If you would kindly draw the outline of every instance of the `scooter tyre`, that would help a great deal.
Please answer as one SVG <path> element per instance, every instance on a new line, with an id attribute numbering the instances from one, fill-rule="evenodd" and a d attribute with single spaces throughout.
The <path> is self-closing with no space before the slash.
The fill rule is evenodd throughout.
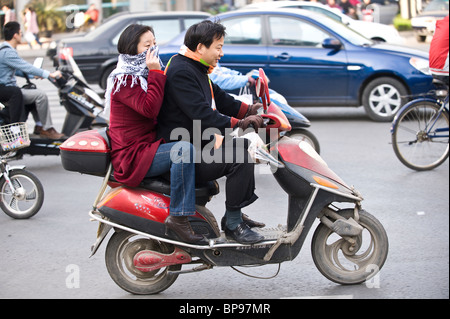
<path id="1" fill-rule="evenodd" d="M 16 169 L 9 172 L 9 177 L 12 183 L 16 186 L 21 185 L 25 190 L 27 198 L 21 199 L 14 198 L 4 176 L 0 180 L 0 208 L 9 216 L 15 219 L 29 219 L 38 213 L 42 206 L 44 201 L 44 189 L 39 179 L 35 175 L 28 171 L 21 169 Z M 22 207 L 21 201 L 31 203 L 27 208 Z M 13 201 L 16 205 L 10 205 Z M 33 194 L 34 198 L 30 198 Z"/>
<path id="2" fill-rule="evenodd" d="M 287 133 L 286 132 L 286 136 L 291 137 L 289 138 L 297 139 L 301 141 L 304 141 L 311 145 L 318 154 L 320 154 L 320 144 L 316 136 L 311 132 L 305 129 L 294 129 Z"/>
<path id="3" fill-rule="evenodd" d="M 174 265 L 149 272 L 142 272 L 135 268 L 133 263 L 133 259 L 136 254 L 143 250 L 151 250 L 163 253 L 169 253 L 174 250 L 173 246 L 137 235 L 126 231 L 116 231 L 110 239 L 106 248 L 105 259 L 107 269 L 111 277 L 116 284 L 127 292 L 138 295 L 146 295 L 157 294 L 167 289 L 174 283 L 179 275 L 169 274 L 169 270 L 174 271 L 181 269 L 181 265 Z"/>
<path id="4" fill-rule="evenodd" d="M 313 261 L 320 272 L 328 279 L 336 283 L 344 285 L 353 285 L 367 282 L 373 278 L 383 266 L 387 258 L 388 250 L 388 238 L 384 228 L 380 222 L 372 215 L 363 210 L 359 212 L 359 223 L 364 229 L 362 235 L 353 237 L 357 241 L 355 252 L 346 255 L 343 251 L 347 251 L 349 245 L 347 241 L 335 233 L 323 223 L 319 224 L 312 238 L 311 246 Z M 346 218 L 354 217 L 354 209 L 345 209 L 336 213 Z"/>

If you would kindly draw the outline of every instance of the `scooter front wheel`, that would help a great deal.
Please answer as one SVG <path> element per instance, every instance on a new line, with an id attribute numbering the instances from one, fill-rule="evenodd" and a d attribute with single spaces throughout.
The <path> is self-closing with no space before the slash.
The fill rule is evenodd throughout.
<path id="1" fill-rule="evenodd" d="M 8 184 L 4 176 L 0 179 L 0 208 L 9 216 L 15 219 L 27 219 L 37 214 L 42 206 L 44 199 L 44 190 L 42 185 L 38 178 L 32 173 L 22 169 L 16 169 L 9 172 L 9 177 L 12 185 Z"/>
<path id="2" fill-rule="evenodd" d="M 106 248 L 105 259 L 107 269 L 111 277 L 116 284 L 123 289 L 133 294 L 142 295 L 147 295 L 160 293 L 171 286 L 179 275 L 170 274 L 169 271 L 181 270 L 181 265 L 174 265 L 156 270 L 147 272 L 142 272 L 134 266 L 133 260 L 136 254 L 144 250 L 150 250 L 162 253 L 170 253 L 174 250 L 173 246 L 138 235 L 124 231 L 120 231 L 114 233 L 110 239 Z"/>
<path id="3" fill-rule="evenodd" d="M 375 217 L 364 211 L 360 211 L 358 223 L 363 227 L 362 234 L 350 238 L 354 240 L 354 246 L 347 240 L 341 237 L 323 223 L 319 225 L 314 234 L 312 240 L 312 256 L 315 264 L 318 269 L 325 277 L 334 282 L 346 285 L 362 283 L 374 277 L 383 266 L 388 254 L 388 238 L 383 226 Z M 354 216 L 354 209 L 346 209 L 337 212 L 341 217 L 349 218 Z"/>
<path id="4" fill-rule="evenodd" d="M 311 145 L 315 151 L 319 154 L 320 154 L 320 144 L 316 136 L 311 132 L 305 129 L 294 129 L 289 132 L 286 133 L 286 137 L 287 136 L 291 138 L 296 139 L 300 141 L 304 141 Z"/>

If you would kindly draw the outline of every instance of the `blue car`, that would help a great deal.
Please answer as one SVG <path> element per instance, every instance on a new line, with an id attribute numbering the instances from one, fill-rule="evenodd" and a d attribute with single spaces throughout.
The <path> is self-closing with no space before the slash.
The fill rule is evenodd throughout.
<path id="1" fill-rule="evenodd" d="M 364 106 L 369 117 L 376 121 L 392 121 L 397 111 L 414 96 L 427 92 L 434 87 L 428 66 L 428 53 L 404 47 L 373 42 L 338 22 L 316 13 L 299 9 L 274 9 L 272 10 L 241 10 L 224 13 L 211 18 L 219 21 L 226 26 L 227 35 L 225 39 L 224 56 L 220 61 L 221 65 L 238 71 L 244 74 L 254 69 L 263 68 L 270 80 L 270 87 L 284 96 L 291 106 Z M 165 63 L 177 52 L 185 37 L 181 34 L 173 40 L 160 48 L 161 57 Z"/>

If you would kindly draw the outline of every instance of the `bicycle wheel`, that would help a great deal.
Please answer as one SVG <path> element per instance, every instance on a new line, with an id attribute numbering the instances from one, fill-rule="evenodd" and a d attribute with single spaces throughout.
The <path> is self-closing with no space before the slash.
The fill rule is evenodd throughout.
<path id="1" fill-rule="evenodd" d="M 447 112 L 439 112 L 442 106 L 431 101 L 422 100 L 418 100 L 413 102 L 400 113 L 393 125 L 392 134 L 392 140 L 394 151 L 399 160 L 406 166 L 417 171 L 424 171 L 434 169 L 443 163 L 449 157 L 449 118 Z"/>
<path id="2" fill-rule="evenodd" d="M 1 178 L 0 183 L 0 207 L 6 214 L 15 219 L 27 219 L 37 214 L 42 206 L 44 199 L 44 190 L 42 185 L 38 178 L 33 174 L 25 170 L 19 169 L 10 171 L 9 177 L 15 188 L 15 192 L 11 192 L 11 188 L 4 177 Z"/>

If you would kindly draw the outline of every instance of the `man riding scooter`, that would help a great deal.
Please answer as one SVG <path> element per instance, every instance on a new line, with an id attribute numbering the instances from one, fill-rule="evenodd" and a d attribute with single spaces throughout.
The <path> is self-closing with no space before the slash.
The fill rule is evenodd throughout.
<path id="1" fill-rule="evenodd" d="M 224 42 L 225 28 L 221 24 L 208 21 L 204 21 L 190 27 L 186 32 L 185 45 L 177 56 L 173 57 L 166 68 L 167 78 L 163 105 L 158 117 L 158 136 L 167 141 L 176 141 L 180 138 L 175 132 L 179 129 L 189 133 L 189 139 L 191 143 L 194 136 L 198 131 L 194 124 L 200 122 L 201 137 L 214 139 L 214 135 L 205 137 L 208 128 L 213 128 L 225 135 L 225 129 L 238 128 L 247 129 L 250 125 L 257 129 L 265 126 L 262 117 L 256 114 L 261 104 L 248 105 L 237 101 L 209 80 L 208 74 L 216 67 L 218 61 L 223 55 L 222 47 Z M 265 238 L 250 228 L 257 224 L 243 216 L 241 209 L 250 205 L 258 198 L 255 194 L 254 162 L 246 156 L 248 145 L 232 140 L 225 139 L 225 143 L 217 142 L 217 148 L 211 151 L 214 161 L 206 162 L 204 156 L 197 156 L 197 159 L 201 158 L 201 162 L 196 164 L 196 181 L 203 182 L 211 181 L 226 175 L 226 210 L 223 222 L 224 230 L 228 236 L 240 243 L 253 244 L 261 241 Z M 204 140 L 200 148 L 195 145 L 197 150 L 202 149 L 208 141 Z M 237 154 L 243 154 L 242 158 L 238 158 Z M 227 154 L 235 155 L 231 159 Z M 218 153 L 222 154 L 216 157 Z"/>
<path id="2" fill-rule="evenodd" d="M 22 39 L 22 31 L 19 23 L 15 22 L 9 22 L 4 27 L 5 42 L 0 45 L 0 85 L 7 87 L 17 87 L 16 76 L 30 75 L 41 78 L 49 78 L 57 79 L 62 75 L 59 71 L 51 73 L 45 70 L 39 69 L 28 63 L 19 56 L 16 50 Z M 34 133 L 39 135 L 43 138 L 58 140 L 63 138 L 64 134 L 59 133 L 54 129 L 50 112 L 48 99 L 46 95 L 42 90 L 36 89 L 28 89 L 22 88 L 23 99 L 24 105 L 35 105 L 35 109 L 31 110 L 36 123 Z M 8 107 L 15 107 L 13 104 Z"/>

